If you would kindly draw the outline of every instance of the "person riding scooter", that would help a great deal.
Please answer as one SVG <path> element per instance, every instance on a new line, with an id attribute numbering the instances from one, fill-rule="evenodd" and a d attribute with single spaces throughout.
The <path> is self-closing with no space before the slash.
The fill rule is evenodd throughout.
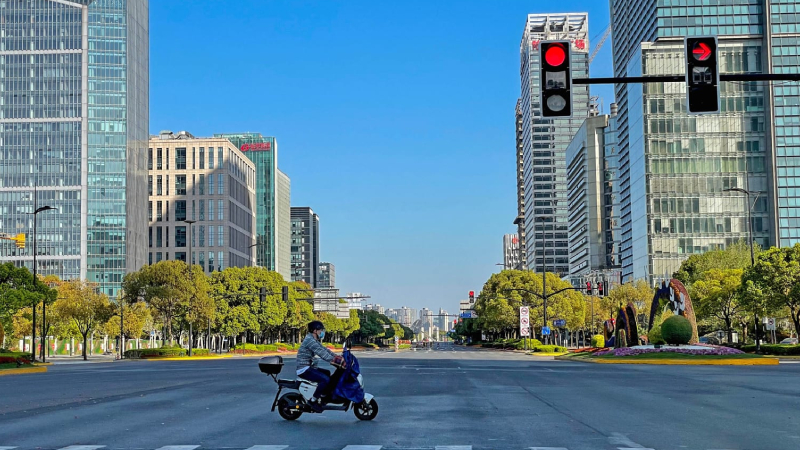
<path id="1" fill-rule="evenodd" d="M 342 356 L 335 354 L 321 344 L 320 341 L 324 338 L 325 332 L 324 325 L 319 321 L 313 321 L 308 324 L 308 333 L 304 339 L 297 353 L 297 376 L 306 380 L 317 383 L 317 387 L 315 391 L 314 395 L 310 401 L 310 405 L 314 410 L 318 412 L 322 411 L 322 398 L 329 393 L 328 385 L 331 385 L 331 374 L 329 370 L 317 368 L 319 358 L 334 365 L 340 365 L 344 362 Z"/>

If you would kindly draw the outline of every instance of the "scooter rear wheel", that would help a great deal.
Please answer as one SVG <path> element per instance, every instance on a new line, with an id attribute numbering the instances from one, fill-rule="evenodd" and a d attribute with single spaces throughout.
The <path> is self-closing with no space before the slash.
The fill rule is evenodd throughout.
<path id="1" fill-rule="evenodd" d="M 373 420 L 377 416 L 378 412 L 378 405 L 374 398 L 369 401 L 370 402 L 364 401 L 355 405 L 354 409 L 354 413 L 356 417 L 360 420 L 367 421 Z"/>
<path id="2" fill-rule="evenodd" d="M 302 405 L 303 401 L 303 397 L 297 393 L 287 393 L 280 398 L 278 402 L 277 408 L 280 415 L 283 418 L 290 421 L 298 419 L 303 414 L 302 410 L 295 407 L 298 405 Z"/>

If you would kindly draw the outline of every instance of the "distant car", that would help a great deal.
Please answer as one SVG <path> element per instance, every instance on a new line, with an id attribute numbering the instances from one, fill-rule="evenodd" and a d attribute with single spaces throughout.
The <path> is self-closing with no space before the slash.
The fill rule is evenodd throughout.
<path id="1" fill-rule="evenodd" d="M 787 344 L 794 345 L 798 344 L 798 338 L 786 338 L 779 343 L 782 344 Z"/>
<path id="2" fill-rule="evenodd" d="M 721 341 L 717 338 L 712 336 L 704 336 L 699 338 L 699 343 L 701 344 L 716 345 L 720 345 Z"/>

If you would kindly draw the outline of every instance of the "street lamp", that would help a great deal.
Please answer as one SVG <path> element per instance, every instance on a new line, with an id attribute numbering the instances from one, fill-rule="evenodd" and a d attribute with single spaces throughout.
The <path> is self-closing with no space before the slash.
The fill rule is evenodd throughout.
<path id="1" fill-rule="evenodd" d="M 194 259 L 192 253 L 192 225 L 197 221 L 189 219 L 182 221 L 187 224 L 187 236 L 188 246 L 187 265 L 188 263 L 190 277 L 193 279 L 193 267 Z M 192 324 L 189 320 L 189 335 L 188 352 L 188 356 L 192 357 Z"/>
<path id="2" fill-rule="evenodd" d="M 760 192 L 756 192 L 756 197 L 752 204 L 750 201 L 750 197 L 752 193 L 748 190 L 740 188 L 729 188 L 722 191 L 725 192 L 736 192 L 745 194 L 747 202 L 748 224 L 748 231 L 750 251 L 751 261 L 751 266 L 755 265 L 754 256 L 754 246 L 752 224 L 752 207 L 758 199 Z M 754 315 L 755 321 L 755 326 L 756 354 L 760 353 L 760 345 L 759 320 L 757 310 Z"/>
<path id="3" fill-rule="evenodd" d="M 503 270 L 506 270 L 507 266 L 505 263 L 496 263 L 495 265 L 499 266 L 503 266 Z"/>
<path id="4" fill-rule="evenodd" d="M 547 270 L 546 259 L 546 226 L 543 224 L 542 231 L 542 284 L 543 312 L 543 317 L 544 327 L 547 327 L 547 301 L 548 297 L 546 291 L 546 274 Z M 546 222 L 546 218 L 542 216 L 537 216 L 534 221 Z M 545 341 L 549 343 L 549 338 L 545 337 Z M 553 234 L 555 238 L 555 228 Z M 554 254 L 554 264 L 555 262 L 555 253 Z M 555 246 L 553 251 L 555 252 Z"/>
<path id="5" fill-rule="evenodd" d="M 34 187 L 34 212 L 28 214 L 34 215 L 33 234 L 33 269 L 34 289 L 38 285 L 37 250 L 37 217 L 39 213 L 50 210 L 55 210 L 56 208 L 48 206 L 37 207 L 37 200 L 36 187 Z M 32 339 L 31 343 L 33 360 L 36 360 L 36 301 L 34 299 L 32 315 Z M 45 355 L 44 347 L 46 344 L 44 340 L 46 332 L 46 299 L 43 299 L 42 337 L 43 341 L 41 356 L 44 363 Z"/>

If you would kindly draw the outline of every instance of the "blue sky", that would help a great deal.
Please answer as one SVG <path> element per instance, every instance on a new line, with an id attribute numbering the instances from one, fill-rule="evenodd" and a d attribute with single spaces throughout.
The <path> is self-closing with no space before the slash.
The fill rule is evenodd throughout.
<path id="1" fill-rule="evenodd" d="M 558 2 L 502 0 L 407 1 L 196 0 L 150 2 L 150 132 L 187 130 L 199 137 L 218 132 L 255 131 L 278 137 L 279 166 L 292 180 L 292 206 L 311 206 L 321 217 L 321 259 L 336 264 L 336 285 L 344 292 L 362 292 L 386 307 L 443 307 L 453 312 L 470 289 L 478 291 L 502 259 L 502 234 L 516 232 L 512 222 L 516 214 L 514 106 L 519 95 L 519 45 L 527 13 L 589 12 L 591 38 L 598 38 L 609 22 L 607 1 L 573 0 L 564 8 L 553 8 Z M 592 76 L 612 76 L 610 39 L 590 67 Z M 592 91 L 602 96 L 606 111 L 614 93 L 608 86 Z"/>

